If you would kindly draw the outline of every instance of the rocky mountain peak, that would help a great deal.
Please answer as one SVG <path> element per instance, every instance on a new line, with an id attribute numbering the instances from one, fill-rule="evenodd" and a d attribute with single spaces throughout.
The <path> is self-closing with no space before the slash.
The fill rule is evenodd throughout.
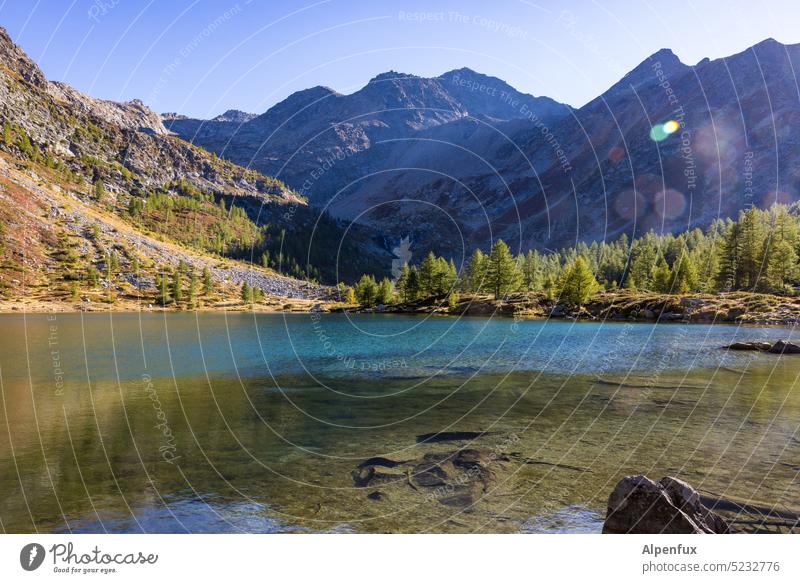
<path id="1" fill-rule="evenodd" d="M 397 72 L 392 70 L 379 74 L 371 79 L 368 84 L 399 80 L 410 79 L 421 79 L 414 75 L 402 73 Z"/>
<path id="2" fill-rule="evenodd" d="M 32 85 L 42 87 L 46 87 L 46 79 L 44 75 L 37 65 L 12 41 L 5 28 L 0 27 L 0 65 L 8 69 Z"/>
<path id="3" fill-rule="evenodd" d="M 250 113 L 234 109 L 230 109 L 210 120 L 215 122 L 242 123 L 246 123 L 257 117 L 257 114 Z"/>

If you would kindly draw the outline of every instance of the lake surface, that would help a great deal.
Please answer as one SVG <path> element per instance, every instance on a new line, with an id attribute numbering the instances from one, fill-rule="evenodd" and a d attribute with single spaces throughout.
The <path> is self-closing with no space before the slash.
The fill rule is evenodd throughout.
<path id="1" fill-rule="evenodd" d="M 608 495 L 620 477 L 634 473 L 676 476 L 713 495 L 794 511 L 800 509 L 800 394 L 797 387 L 800 356 L 728 352 L 719 348 L 738 340 L 773 340 L 798 336 L 792 329 L 668 324 L 585 323 L 374 315 L 207 313 L 0 315 L 0 526 L 4 532 L 600 532 Z M 399 482 L 382 485 L 380 500 L 366 498 L 375 488 L 355 488 L 351 473 L 362 460 L 376 456 L 402 461 L 467 446 L 490 448 L 503 454 L 492 483 L 472 505 L 452 506 Z M 417 435 L 443 431 L 492 432 L 474 442 L 417 443 Z"/>

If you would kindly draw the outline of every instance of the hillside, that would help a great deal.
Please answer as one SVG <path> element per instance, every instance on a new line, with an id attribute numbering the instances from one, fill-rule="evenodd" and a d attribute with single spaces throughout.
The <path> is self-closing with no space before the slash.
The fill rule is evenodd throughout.
<path id="1" fill-rule="evenodd" d="M 243 282 L 272 298 L 319 298 L 331 294 L 329 289 L 285 276 L 286 274 L 312 281 L 336 281 L 336 275 L 346 278 L 349 270 L 382 272 L 390 265 L 372 233 L 356 227 L 344 238 L 345 225 L 307 207 L 304 200 L 279 180 L 226 161 L 169 133 L 158 116 L 139 101 L 116 103 L 90 97 L 64 84 L 50 81 L 0 27 L 0 253 L 0 299 L 63 300 L 74 307 L 102 301 L 119 307 L 129 300 L 183 307 L 212 306 L 237 298 Z M 162 276 L 180 289 L 166 302 L 158 281 Z M 197 294 L 198 279 L 207 268 L 208 290 L 201 302 Z M 339 245 L 343 268 L 337 272 L 330 240 Z M 192 303 L 180 298 L 194 286 Z"/>

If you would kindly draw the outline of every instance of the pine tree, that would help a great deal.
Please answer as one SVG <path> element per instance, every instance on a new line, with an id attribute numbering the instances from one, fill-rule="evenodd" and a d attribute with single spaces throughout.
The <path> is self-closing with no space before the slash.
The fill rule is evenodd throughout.
<path id="1" fill-rule="evenodd" d="M 764 257 L 765 227 L 760 209 L 753 207 L 740 214 L 740 222 L 742 244 L 739 264 L 743 276 L 742 284 L 744 288 L 754 291 L 758 288 Z"/>
<path id="2" fill-rule="evenodd" d="M 525 256 L 522 265 L 522 270 L 523 276 L 522 282 L 523 288 L 527 291 L 534 291 L 540 289 L 542 285 L 542 264 L 540 256 L 538 252 L 534 250 L 530 250 Z"/>
<path id="3" fill-rule="evenodd" d="M 406 301 L 414 301 L 418 299 L 420 295 L 420 279 L 419 272 L 416 266 L 412 266 L 409 271 L 408 278 L 405 287 Z"/>
<path id="4" fill-rule="evenodd" d="M 357 303 L 355 292 L 353 287 L 346 287 L 344 295 L 344 302 L 348 304 L 353 304 Z"/>
<path id="5" fill-rule="evenodd" d="M 658 259 L 658 260 L 652 272 L 652 287 L 656 292 L 663 293 L 669 293 L 671 290 L 672 274 L 669 266 L 663 256 Z"/>
<path id="6" fill-rule="evenodd" d="M 268 268 L 270 264 L 269 263 L 270 258 L 269 256 L 269 252 L 270 251 L 266 250 L 262 253 L 261 258 L 261 263 L 264 268 Z"/>
<path id="7" fill-rule="evenodd" d="M 559 301 L 568 305 L 577 306 L 581 306 L 592 296 L 597 292 L 599 285 L 587 263 L 583 256 L 579 256 L 564 268 L 559 283 Z"/>
<path id="8" fill-rule="evenodd" d="M 248 282 L 244 282 L 241 287 L 240 296 L 242 303 L 247 304 L 251 304 L 253 301 L 253 291 L 251 287 Z"/>
<path id="9" fill-rule="evenodd" d="M 171 291 L 173 299 L 177 303 L 183 301 L 182 276 L 182 271 L 179 269 L 174 269 L 173 275 Z"/>
<path id="10" fill-rule="evenodd" d="M 686 293 L 697 288 L 698 284 L 698 277 L 696 264 L 691 256 L 684 250 L 678 257 L 673 265 L 671 272 L 671 293 L 678 294 Z"/>
<path id="11" fill-rule="evenodd" d="M 366 307 L 371 307 L 375 305 L 378 293 L 378 286 L 373 276 L 369 275 L 363 275 L 356 285 L 355 292 L 359 303 Z"/>
<path id="12" fill-rule="evenodd" d="M 490 290 L 494 293 L 495 299 L 499 298 L 518 289 L 521 280 L 521 276 L 516 262 L 510 252 L 508 247 L 502 240 L 498 240 L 493 246 L 488 262 L 486 279 Z"/>
<path id="13" fill-rule="evenodd" d="M 158 298 L 159 302 L 164 306 L 168 305 L 171 302 L 169 281 L 166 275 L 163 272 L 157 276 Z"/>
<path id="14" fill-rule="evenodd" d="M 4 142 L 6 147 L 11 147 L 13 144 L 13 138 L 11 124 L 5 120 L 3 129 L 4 135 Z"/>
<path id="15" fill-rule="evenodd" d="M 480 249 L 476 249 L 473 253 L 469 261 L 467 269 L 467 279 L 469 291 L 476 293 L 480 293 L 483 287 L 487 285 L 486 279 L 488 262 L 487 258 Z"/>
<path id="16" fill-rule="evenodd" d="M 202 277 L 203 279 L 203 295 L 207 296 L 212 293 L 213 289 L 213 282 L 209 268 L 204 266 Z"/>
<path id="17" fill-rule="evenodd" d="M 420 291 L 424 298 L 435 294 L 436 292 L 438 268 L 436 256 L 430 251 L 421 264 L 419 271 L 419 283 Z"/>
<path id="18" fill-rule="evenodd" d="M 376 304 L 391 304 L 394 291 L 391 281 L 387 278 L 383 278 L 378 286 L 376 298 Z"/>
<path id="19" fill-rule="evenodd" d="M 407 288 L 410 271 L 410 267 L 406 264 L 404 264 L 401 269 L 400 273 L 397 280 L 395 284 L 397 290 L 402 301 L 406 302 L 409 301 L 408 292 Z"/>
<path id="20" fill-rule="evenodd" d="M 786 292 L 786 287 L 788 282 L 797 276 L 797 272 L 798 256 L 793 246 L 787 240 L 782 240 L 773 246 L 769 262 L 767 275 L 770 287 L 777 292 Z"/>
<path id="21" fill-rule="evenodd" d="M 198 280 L 196 272 L 192 270 L 190 277 L 188 292 L 188 304 L 190 309 L 194 309 L 196 307 L 196 303 L 198 287 Z"/>
<path id="22" fill-rule="evenodd" d="M 718 247 L 718 270 L 716 275 L 717 289 L 721 291 L 728 291 L 741 288 L 741 271 L 739 265 L 739 259 L 741 252 L 741 230 L 739 224 L 731 221 L 722 236 L 722 242 Z"/>

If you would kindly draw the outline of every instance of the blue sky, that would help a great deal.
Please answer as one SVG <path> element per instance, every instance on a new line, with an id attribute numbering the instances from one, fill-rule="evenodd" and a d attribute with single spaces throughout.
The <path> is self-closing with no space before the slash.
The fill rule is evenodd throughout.
<path id="1" fill-rule="evenodd" d="M 693 64 L 706 56 L 716 58 L 739 52 L 769 36 L 785 43 L 800 43 L 800 7 L 796 1 L 745 1 L 674 0 L 670 2 L 576 1 L 548 2 L 540 0 L 366 2 L 338 0 L 259 1 L 255 0 L 173 0 L 0 0 L 0 24 L 40 64 L 48 78 L 65 81 L 97 97 L 119 100 L 139 98 L 159 112 L 172 111 L 208 118 L 232 107 L 259 113 L 296 90 L 324 84 L 346 94 L 356 90 L 378 73 L 391 70 L 431 77 L 464 66 L 502 78 L 520 90 L 579 106 L 600 93 L 652 53 L 663 47 L 672 48 L 684 63 Z"/>

